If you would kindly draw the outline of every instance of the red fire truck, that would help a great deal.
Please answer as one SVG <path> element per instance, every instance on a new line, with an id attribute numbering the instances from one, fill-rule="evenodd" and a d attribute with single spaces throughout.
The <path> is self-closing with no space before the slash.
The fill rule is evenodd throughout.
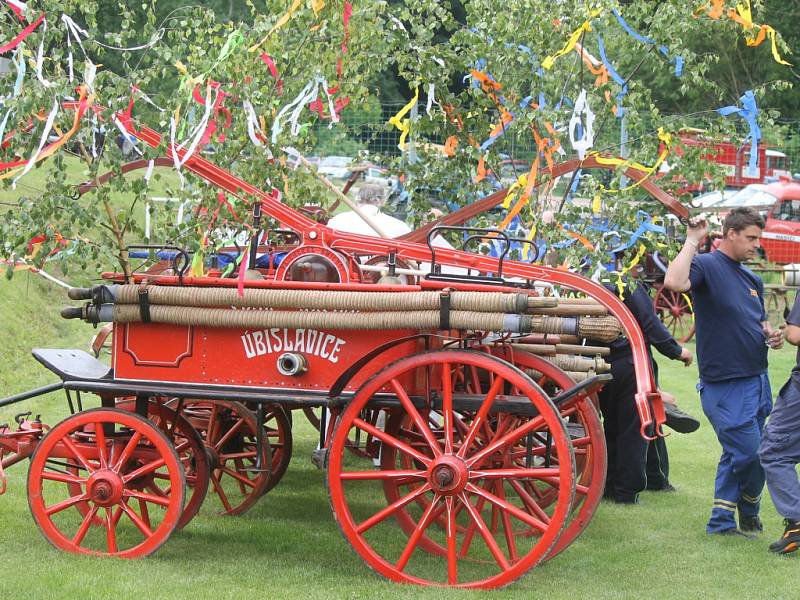
<path id="1" fill-rule="evenodd" d="M 782 176 L 791 177 L 788 158 L 783 152 L 769 148 L 761 142 L 758 147 L 758 159 L 756 168 L 752 171 L 749 166 L 750 156 L 750 144 L 738 147 L 728 139 L 718 140 L 706 135 L 699 129 L 682 129 L 679 133 L 679 138 L 682 146 L 692 148 L 708 148 L 708 153 L 703 156 L 707 160 L 721 165 L 725 171 L 725 185 L 729 188 L 741 188 L 754 183 L 769 183 L 771 179 L 776 180 Z M 702 191 L 703 187 L 702 183 L 692 183 L 684 191 L 691 193 Z M 682 154 L 682 150 L 679 145 L 675 150 L 676 154 Z"/>

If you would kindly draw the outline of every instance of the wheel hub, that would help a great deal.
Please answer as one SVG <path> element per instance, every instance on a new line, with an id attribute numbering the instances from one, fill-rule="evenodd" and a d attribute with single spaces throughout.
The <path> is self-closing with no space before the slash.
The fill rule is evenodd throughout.
<path id="1" fill-rule="evenodd" d="M 87 493 L 91 501 L 100 506 L 111 506 L 119 503 L 122 498 L 124 487 L 125 487 L 121 477 L 115 472 L 108 470 L 102 470 L 94 472 L 87 482 Z"/>
<path id="2" fill-rule="evenodd" d="M 463 460 L 453 455 L 445 455 L 434 460 L 428 468 L 428 481 L 435 493 L 443 495 L 455 495 L 461 492 L 464 488 L 468 480 L 469 471 Z"/>

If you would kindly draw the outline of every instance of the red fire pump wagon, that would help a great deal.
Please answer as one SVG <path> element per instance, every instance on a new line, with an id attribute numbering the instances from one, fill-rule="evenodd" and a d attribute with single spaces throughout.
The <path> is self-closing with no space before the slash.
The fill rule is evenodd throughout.
<path id="1" fill-rule="evenodd" d="M 602 495 L 607 458 L 594 394 L 607 378 L 600 348 L 588 346 L 580 340 L 607 341 L 621 334 L 630 340 L 636 372 L 642 435 L 656 435 L 665 416 L 640 328 L 620 299 L 602 286 L 572 272 L 434 246 L 429 239 L 466 215 L 448 215 L 436 225 L 395 240 L 336 232 L 282 205 L 276 192 L 264 192 L 195 155 L 183 167 L 254 207 L 254 242 L 244 259 L 250 267 L 244 280 L 224 278 L 217 269 L 202 277 L 187 276 L 188 255 L 176 248 L 169 268 L 158 273 L 104 274 L 104 285 L 70 290 L 69 297 L 84 303 L 64 310 L 64 317 L 114 323 L 111 366 L 80 350 L 36 349 L 32 355 L 61 381 L 0 401 L 2 407 L 57 389 L 65 389 L 71 415 L 52 427 L 21 416 L 16 427 L 0 426 L 0 465 L 7 467 L 29 457 L 28 494 L 32 516 L 48 542 L 68 552 L 134 558 L 149 555 L 195 516 L 207 493 L 218 496 L 226 513 L 241 513 L 279 481 L 291 452 L 291 428 L 287 410 L 320 407 L 320 461 L 325 466 L 331 506 L 345 539 L 371 568 L 394 582 L 488 588 L 505 585 L 565 548 L 586 527 Z M 275 244 L 259 224 L 263 214 L 293 233 L 294 241 Z M 163 143 L 160 135 L 127 119 L 125 127 L 154 148 Z M 647 180 L 642 185 L 683 217 L 687 211 Z M 503 232 L 466 230 L 467 242 L 489 236 L 511 245 Z M 554 167 L 557 175 L 578 168 L 574 161 Z M 167 159 L 186 158 L 181 149 L 169 146 Z M 642 179 L 641 173 L 630 168 L 629 178 Z M 503 199 L 497 193 L 485 206 Z"/>

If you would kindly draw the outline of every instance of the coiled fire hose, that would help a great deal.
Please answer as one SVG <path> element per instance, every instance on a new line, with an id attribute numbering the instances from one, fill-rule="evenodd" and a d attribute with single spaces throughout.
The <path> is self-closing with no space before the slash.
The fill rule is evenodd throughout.
<path id="1" fill-rule="evenodd" d="M 543 308 L 561 308 L 556 298 L 531 296 L 524 293 L 446 291 L 389 293 L 268 289 L 252 289 L 240 296 L 236 289 L 216 288 L 190 288 L 163 286 L 112 285 L 70 290 L 69 296 L 74 299 L 92 299 L 95 303 L 62 311 L 64 318 L 80 318 L 94 323 L 111 321 L 119 323 L 149 322 L 212 327 L 231 327 L 251 329 L 287 328 L 326 328 L 350 330 L 425 329 L 453 329 L 520 333 L 565 334 L 609 342 L 620 336 L 621 326 L 614 316 L 584 316 L 600 304 L 590 299 L 579 299 L 567 308 L 568 315 L 577 312 L 580 316 L 556 316 L 532 314 Z"/>
<path id="2" fill-rule="evenodd" d="M 424 329 L 494 331 L 492 332 L 570 334 L 609 342 L 620 335 L 620 323 L 613 317 L 558 317 L 501 313 L 484 313 L 472 311 L 403 311 L 381 312 L 337 312 L 290 310 L 243 310 L 178 306 L 149 305 L 145 319 L 141 307 L 131 304 L 87 306 L 82 309 L 66 309 L 61 315 L 67 318 L 80 318 L 92 322 L 134 323 L 139 322 L 167 323 L 179 325 L 251 329 L 296 328 L 355 330 Z"/>

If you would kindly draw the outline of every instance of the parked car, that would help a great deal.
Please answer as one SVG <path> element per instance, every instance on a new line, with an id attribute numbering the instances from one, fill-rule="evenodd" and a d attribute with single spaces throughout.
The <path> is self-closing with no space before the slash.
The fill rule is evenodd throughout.
<path id="1" fill-rule="evenodd" d="M 765 258 L 771 262 L 784 263 L 800 263 L 800 183 L 787 180 L 765 186 L 762 192 L 775 198 L 774 202 L 767 215 L 766 227 L 762 235 L 761 247 Z"/>
<path id="2" fill-rule="evenodd" d="M 766 184 L 752 184 L 745 187 L 724 203 L 724 205 L 730 208 L 736 207 L 747 206 L 755 208 L 767 208 L 773 206 L 777 200 L 777 197 L 767 189 L 775 184 L 764 185 Z"/>
<path id="3" fill-rule="evenodd" d="M 711 208 L 726 202 L 734 196 L 739 190 L 726 189 L 724 190 L 717 190 L 698 195 L 691 200 L 690 203 L 693 208 L 697 208 L 704 209 Z"/>
<path id="4" fill-rule="evenodd" d="M 397 177 L 389 173 L 387 169 L 376 165 L 365 165 L 363 176 L 364 183 L 379 185 L 390 192 L 394 190 L 399 183 Z"/>
<path id="5" fill-rule="evenodd" d="M 354 160 L 352 157 L 340 156 L 330 156 L 320 159 L 318 167 L 318 172 L 326 177 L 334 179 L 345 179 L 349 178 L 351 171 L 351 166 Z"/>

